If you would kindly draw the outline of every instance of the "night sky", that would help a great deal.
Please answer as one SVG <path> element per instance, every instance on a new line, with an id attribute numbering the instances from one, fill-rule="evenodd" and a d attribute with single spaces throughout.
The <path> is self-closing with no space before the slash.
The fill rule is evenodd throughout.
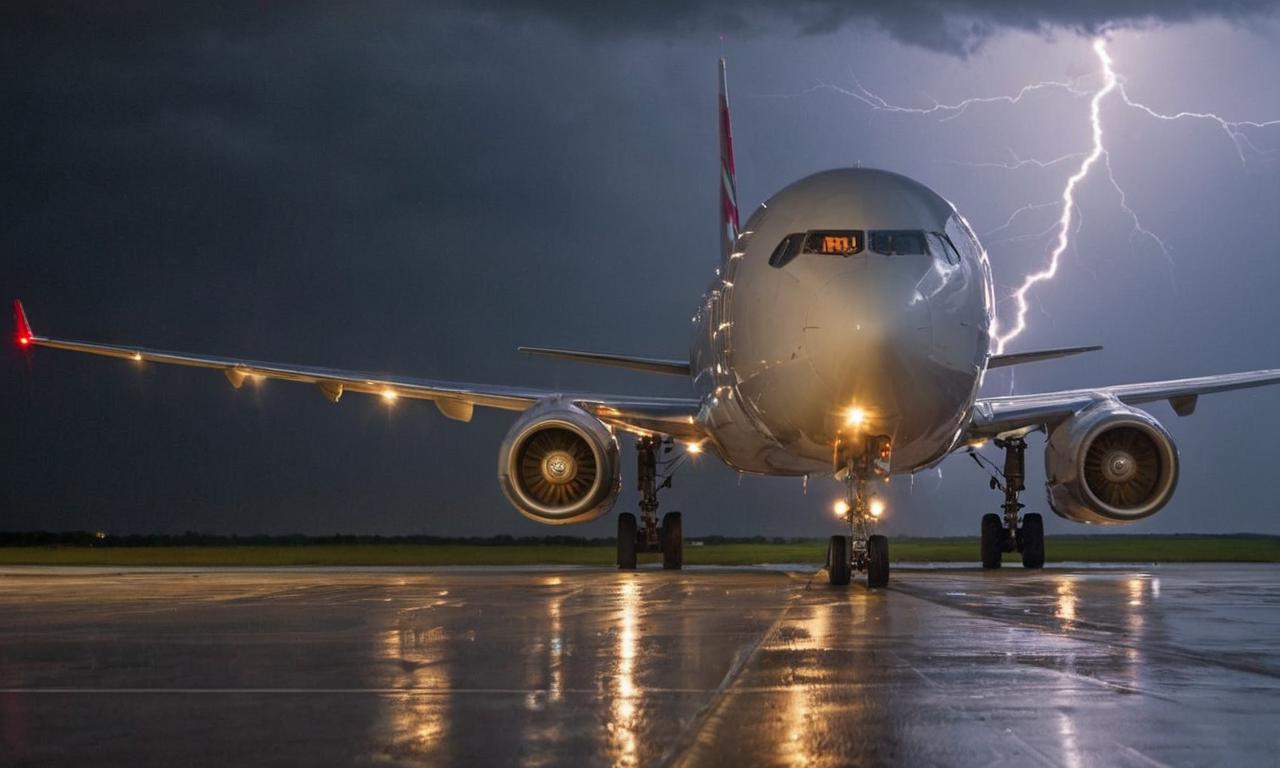
<path id="1" fill-rule="evenodd" d="M 1275 2 L 933 3 L 662 2 L 531 2 L 344 5 L 178 3 L 107 11 L 99 4 L 10 6 L 0 15 L 0 127 L 5 159 L 0 179 L 0 295 L 23 298 L 38 334 L 439 378 L 638 394 L 688 394 L 685 380 L 523 358 L 520 343 L 684 358 L 692 309 L 718 261 L 715 59 L 728 57 L 741 207 L 745 214 L 782 186 L 824 168 L 861 164 L 909 174 L 953 201 L 985 239 L 1002 298 L 1047 259 L 1063 187 L 1079 158 L 1037 164 L 1090 149 L 1089 93 L 1100 85 L 1092 38 L 1103 34 L 1130 96 L 1162 113 L 1212 112 L 1232 120 L 1280 120 L 1280 13 Z M 480 409 L 470 425 L 446 420 L 429 404 L 350 396 L 335 407 L 312 388 L 275 381 L 234 391 L 218 372 L 132 364 L 49 350 L 23 355 L 11 343 L 0 357 L 0 529 L 98 529 L 116 532 L 311 532 L 612 535 L 615 516 L 561 530 L 529 523 L 508 506 L 496 485 L 497 447 L 514 416 Z M 1168 256 L 1134 222 L 1102 167 L 1079 184 L 1079 223 L 1057 279 L 1034 291 L 1028 329 L 1007 351 L 1103 343 L 1104 353 L 988 376 L 987 393 L 1023 392 L 1280 367 L 1280 125 L 1248 128 L 1235 140 L 1212 119 L 1158 120 L 1113 98 L 1101 106 L 1111 170 L 1139 224 L 1167 244 Z M 1204 397 L 1190 419 L 1153 406 L 1182 449 L 1180 492 L 1162 513 L 1124 532 L 1280 532 L 1274 468 L 1280 465 L 1280 387 Z M 704 457 L 678 474 L 662 508 L 683 510 L 688 534 L 823 535 L 832 531 L 833 481 L 745 478 Z M 962 455 L 914 478 L 894 478 L 886 532 L 919 535 L 977 534 L 980 513 L 999 510 L 984 473 Z M 860 85 L 891 103 L 912 108 L 1015 93 L 1033 81 L 1073 81 L 1078 92 L 1045 87 L 1015 103 L 977 103 L 962 114 L 884 111 L 849 95 Z M 1029 456 L 1031 510 L 1046 511 L 1039 436 Z M 620 510 L 634 507 L 634 454 L 627 448 Z M 1049 516 L 1049 533 L 1092 531 Z M 1001 228 L 1019 207 L 1040 205 Z"/>

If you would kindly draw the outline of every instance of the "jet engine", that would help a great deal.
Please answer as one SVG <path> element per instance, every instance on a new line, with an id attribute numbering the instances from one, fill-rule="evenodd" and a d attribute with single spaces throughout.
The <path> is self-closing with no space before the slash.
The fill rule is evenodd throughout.
<path id="1" fill-rule="evenodd" d="M 1050 506 L 1057 515 L 1075 522 L 1109 525 L 1132 524 L 1159 511 L 1173 495 L 1178 477 L 1178 455 L 1176 447 L 1167 431 L 1149 414 L 1111 400 L 1088 406 L 1053 429 L 1046 447 L 1046 474 Z"/>
<path id="2" fill-rule="evenodd" d="M 601 421 L 578 406 L 559 397 L 543 401 L 524 413 L 507 434 L 499 451 L 498 478 L 505 495 L 524 516 L 541 523 L 554 525 L 584 522 L 597 518 L 611 509 L 619 493 L 621 483 L 617 439 Z"/>

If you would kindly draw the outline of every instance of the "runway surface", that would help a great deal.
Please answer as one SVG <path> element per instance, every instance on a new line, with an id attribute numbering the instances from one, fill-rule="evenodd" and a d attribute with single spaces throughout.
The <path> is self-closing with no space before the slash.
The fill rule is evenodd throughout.
<path id="1" fill-rule="evenodd" d="M 13 568 L 0 571 L 0 758 L 4 765 L 753 765 L 1277 765 L 1280 761 L 1280 566 L 1198 566 L 1024 570 L 895 569 L 890 590 L 833 589 L 812 574 L 758 569 L 620 572 L 609 570 L 355 572 L 338 570 L 121 572 L 117 570 Z"/>

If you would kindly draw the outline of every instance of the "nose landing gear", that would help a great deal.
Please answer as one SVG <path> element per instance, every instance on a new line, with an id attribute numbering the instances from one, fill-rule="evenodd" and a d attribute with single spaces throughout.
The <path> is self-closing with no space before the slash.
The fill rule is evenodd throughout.
<path id="1" fill-rule="evenodd" d="M 1027 445 L 1023 437 L 994 440 L 995 445 L 1006 452 L 1002 475 L 1004 479 L 1003 483 L 993 475 L 990 482 L 992 490 L 1000 490 L 1004 492 L 1003 516 L 992 513 L 983 515 L 981 529 L 981 557 L 984 570 L 1000 568 L 1003 553 L 1020 552 L 1024 568 L 1038 569 L 1043 567 L 1045 559 L 1043 517 L 1037 513 L 1019 514 L 1025 506 L 1019 500 L 1019 494 L 1025 490 L 1025 453 Z M 977 454 L 973 454 L 980 465 Z"/>
<path id="2" fill-rule="evenodd" d="M 617 563 L 620 570 L 636 569 L 638 552 L 662 552 L 664 569 L 680 570 L 683 563 L 683 545 L 682 516 L 680 512 L 669 512 L 663 516 L 660 525 L 657 513 L 659 508 L 658 491 L 671 486 L 671 469 L 660 483 L 657 471 L 657 450 L 664 442 L 660 437 L 642 436 L 636 442 L 638 463 L 637 476 L 641 498 L 639 506 L 641 514 L 640 525 L 633 513 L 621 513 L 618 518 Z M 671 444 L 667 439 L 665 451 L 671 451 Z"/>
<path id="3" fill-rule="evenodd" d="M 871 479 L 887 475 L 890 446 L 887 437 L 867 437 L 864 449 L 859 455 L 847 457 L 843 471 L 846 485 L 845 511 L 844 516 L 850 527 L 850 536 L 834 535 L 830 540 L 826 564 L 830 584 L 838 586 L 848 585 L 854 573 L 866 572 L 868 588 L 882 588 L 888 585 L 890 567 L 888 541 L 885 536 L 872 533 L 878 512 L 873 511 L 872 498 L 867 486 Z"/>

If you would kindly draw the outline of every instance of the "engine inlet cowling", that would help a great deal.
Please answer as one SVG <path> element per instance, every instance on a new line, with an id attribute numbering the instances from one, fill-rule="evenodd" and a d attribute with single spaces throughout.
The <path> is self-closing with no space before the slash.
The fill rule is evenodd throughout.
<path id="1" fill-rule="evenodd" d="M 1134 523 L 1158 512 L 1174 494 L 1178 473 L 1178 453 L 1172 439 L 1160 424 L 1150 415 L 1114 401 L 1107 401 L 1088 407 L 1063 422 L 1051 433 L 1046 449 L 1046 473 L 1050 507 L 1060 516 L 1076 522 L 1113 525 Z"/>
<path id="2" fill-rule="evenodd" d="M 525 516 L 544 524 L 563 524 L 583 522 L 600 517 L 612 507 L 620 488 L 617 441 L 602 422 L 572 403 L 552 398 L 525 412 L 508 433 L 499 452 L 499 481 L 508 499 Z"/>

